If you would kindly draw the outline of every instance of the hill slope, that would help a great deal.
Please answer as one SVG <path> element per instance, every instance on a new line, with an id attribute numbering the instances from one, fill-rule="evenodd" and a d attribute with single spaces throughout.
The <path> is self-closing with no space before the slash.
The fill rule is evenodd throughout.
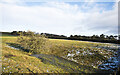
<path id="1" fill-rule="evenodd" d="M 104 72 L 95 67 L 88 65 L 94 63 L 95 63 L 93 59 L 96 58 L 95 61 L 97 58 L 97 61 L 102 61 L 106 59 L 107 58 L 102 58 L 101 55 L 101 54 L 90 56 L 90 54 L 88 53 L 89 56 L 83 56 L 65 57 L 71 53 L 75 53 L 75 51 L 85 50 L 83 51 L 87 52 L 89 51 L 94 52 L 94 50 L 97 50 L 97 48 L 93 48 L 93 47 L 98 46 L 103 46 L 106 44 L 96 43 L 84 42 L 80 41 L 62 40 L 50 39 L 51 43 L 52 41 L 51 48 L 51 53 L 48 53 L 36 55 L 31 55 L 31 53 L 26 52 L 22 50 L 17 50 L 8 46 L 8 43 L 16 43 L 17 37 L 18 36 L 11 36 L 8 35 L 0 37 L 1 39 L 2 37 L 2 69 L 3 73 L 74 73 L 72 72 L 79 73 L 87 73 Z M 98 49 L 98 51 L 99 52 L 103 51 L 104 53 L 102 56 L 106 54 L 108 52 L 101 49 Z M 72 58 L 77 59 L 78 61 L 78 63 L 74 61 L 71 61 Z M 105 56 L 109 56 L 107 57 L 111 56 L 109 54 Z M 86 59 L 83 59 L 80 57 L 84 57 Z M 113 52 L 109 52 L 110 54 Z M 78 59 L 78 58 L 81 58 L 79 60 Z M 82 62 L 83 60 L 84 64 Z M 104 71 L 107 72 L 109 71 Z M 68 59 L 70 60 L 67 60 Z"/>

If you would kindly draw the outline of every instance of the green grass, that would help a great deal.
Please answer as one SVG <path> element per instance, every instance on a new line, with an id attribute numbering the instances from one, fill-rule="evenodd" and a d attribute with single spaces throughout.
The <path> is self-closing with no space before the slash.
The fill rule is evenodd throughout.
<path id="1" fill-rule="evenodd" d="M 29 55 L 31 55 L 31 53 L 23 51 L 24 50 L 17 50 L 7 47 L 8 44 L 6 43 L 16 43 L 17 37 L 18 36 L 15 36 L 3 35 L 0 39 L 2 39 L 2 71 L 5 73 L 11 73 L 9 72 L 16 73 L 47 73 L 47 70 L 50 73 L 67 73 L 74 72 L 75 69 L 75 72 L 79 72 L 88 73 L 99 71 L 101 72 L 102 71 L 98 69 L 97 66 L 100 63 L 96 63 L 99 61 L 103 61 L 110 57 L 110 56 L 115 55 L 111 52 L 108 52 L 106 48 L 106 50 L 101 48 L 95 48 L 97 47 L 108 46 L 112 46 L 109 44 L 97 43 L 82 41 L 67 40 L 55 39 L 49 39 L 50 42 L 49 47 L 50 48 L 48 52 L 44 51 L 41 53 L 49 55 L 49 57 L 43 56 L 45 57 L 41 57 L 42 59 L 37 58 Z M 76 54 L 76 51 L 81 51 L 79 52 L 83 53 L 83 51 L 88 51 L 95 54 L 91 55 L 84 55 L 78 54 L 80 55 L 75 55 L 72 57 L 67 57 L 68 53 Z M 70 61 L 72 58 L 76 60 L 78 62 Z M 51 55 L 59 56 L 61 58 L 54 57 Z M 55 63 L 53 64 L 50 63 L 54 61 L 52 59 L 56 60 L 55 61 Z M 92 63 L 95 67 L 91 66 Z M 69 69 L 65 70 L 67 69 L 65 68 L 71 68 Z M 103 56 L 107 56 L 106 58 Z M 104 53 L 99 53 L 102 52 Z M 44 58 L 44 62 L 43 60 Z"/>
<path id="2" fill-rule="evenodd" d="M 98 61 L 104 62 L 103 61 L 108 59 L 110 57 L 114 55 L 114 53 L 112 52 L 108 52 L 107 49 L 97 48 L 95 47 L 104 47 L 111 46 L 111 44 L 96 43 L 83 41 L 66 40 L 52 39 L 50 39 L 51 43 L 52 41 L 51 48 L 52 53 L 51 51 L 51 53 L 58 56 L 63 57 L 67 59 L 73 60 L 72 59 L 72 58 L 78 61 L 78 63 L 84 65 L 89 66 L 87 65 L 91 66 L 93 64 L 97 69 L 97 67 L 100 63 Z M 95 54 L 90 55 L 89 54 L 87 55 L 81 55 L 83 52 L 88 52 L 88 51 Z M 68 53 L 72 54 L 76 54 L 72 57 L 67 57 Z M 80 54 L 78 54 L 77 56 L 76 51 L 80 51 Z M 107 57 L 104 57 L 105 56 Z"/>
<path id="3" fill-rule="evenodd" d="M 53 72 L 55 73 L 64 72 L 64 70 L 55 66 L 51 65 L 45 64 L 42 62 L 41 61 L 41 60 L 35 57 L 29 56 L 31 54 L 23 51 L 21 51 L 17 50 L 9 48 L 10 47 L 5 47 L 8 45 L 5 43 L 12 43 L 16 42 L 16 37 L 15 37 L 10 39 L 8 38 L 2 38 L 2 72 L 5 73 L 11 73 L 9 72 L 16 73 L 32 73 L 30 72 L 37 73 L 47 73 L 47 69 L 49 72 L 49 73 Z"/>

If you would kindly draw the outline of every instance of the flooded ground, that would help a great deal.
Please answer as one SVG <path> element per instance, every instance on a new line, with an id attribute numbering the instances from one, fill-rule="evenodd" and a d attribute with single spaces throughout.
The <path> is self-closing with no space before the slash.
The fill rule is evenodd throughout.
<path id="1" fill-rule="evenodd" d="M 117 53 L 120 53 L 118 49 L 120 47 L 117 45 L 111 44 L 113 45 L 99 46 L 92 46 L 88 48 L 88 47 L 79 48 L 75 49 L 77 48 L 68 49 L 66 54 L 64 54 L 64 52 L 59 54 L 62 54 L 62 56 L 60 56 L 61 58 L 57 57 L 54 57 L 54 59 L 52 54 L 52 56 L 48 55 L 41 54 L 37 55 L 31 55 L 34 56 L 43 60 L 44 62 L 48 60 L 49 59 L 45 59 L 48 58 L 51 60 L 47 61 L 51 63 L 51 64 L 60 65 L 63 67 L 68 67 L 68 66 L 61 65 L 62 63 L 63 64 L 65 64 L 65 63 L 62 58 L 63 57 L 65 62 L 67 60 L 64 59 L 66 59 L 77 63 L 78 64 L 86 66 L 90 66 L 95 69 L 99 69 L 103 70 L 114 71 L 118 68 L 120 61 L 119 63 L 120 58 L 120 54 Z M 12 46 L 6 46 L 17 50 L 21 50 L 19 48 Z M 73 67 L 70 69 L 74 71 L 73 69 L 75 69 L 75 71 L 78 72 L 76 71 L 80 71 L 76 69 L 75 68 L 77 65 L 76 64 L 74 68 Z M 59 64 L 54 63 L 56 62 L 55 58 L 56 60 L 56 58 L 59 58 L 57 61 L 60 61 L 59 62 Z M 51 59 L 49 58 L 53 58 Z M 61 61 L 62 60 L 63 61 L 62 62 Z M 78 69 L 80 69 L 79 67 Z"/>
<path id="2" fill-rule="evenodd" d="M 102 55 L 104 55 L 102 56 L 108 59 L 104 60 L 106 59 L 102 60 L 99 60 L 95 59 L 98 61 L 89 62 L 88 65 L 92 65 L 94 68 L 98 68 L 102 70 L 107 70 L 114 71 L 118 68 L 120 61 L 120 55 L 118 53 L 119 50 L 116 50 L 120 47 L 118 45 L 114 45 L 110 46 L 106 46 L 100 47 L 102 46 L 97 47 L 93 47 L 97 49 L 93 51 L 94 50 L 83 49 L 77 50 L 79 49 L 75 50 L 69 50 L 69 53 L 67 55 L 63 56 L 65 58 L 69 60 L 71 60 L 77 63 L 84 64 L 86 63 L 84 62 L 88 60 L 87 59 L 88 58 L 94 56 L 98 54 L 95 52 L 96 51 L 100 51 L 97 53 Z M 85 58 L 83 57 L 87 57 L 86 59 L 85 61 Z M 89 60 L 92 58 L 88 59 Z M 81 59 L 82 58 L 84 59 Z"/>
<path id="3" fill-rule="evenodd" d="M 120 46 L 116 45 L 109 48 L 112 49 L 110 50 L 117 48 L 115 49 L 119 49 L 117 51 L 113 50 L 112 52 L 114 53 L 114 56 L 109 58 L 109 59 L 102 63 L 103 64 L 98 65 L 98 68 L 104 70 L 109 70 L 113 71 L 118 70 L 116 69 L 120 66 L 119 62 L 120 64 Z M 107 48 L 108 48 L 108 47 L 107 46 Z"/>

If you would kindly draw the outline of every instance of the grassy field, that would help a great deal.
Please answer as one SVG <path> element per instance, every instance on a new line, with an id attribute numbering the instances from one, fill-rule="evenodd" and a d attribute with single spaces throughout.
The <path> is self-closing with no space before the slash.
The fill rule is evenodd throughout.
<path id="1" fill-rule="evenodd" d="M 8 43 L 12 44 L 16 44 L 17 36 L 6 35 L 2 35 L 2 37 L 0 37 L 1 40 L 2 38 L 2 72 L 5 73 L 72 73 L 74 72 L 81 73 L 79 72 L 84 73 L 101 72 L 103 71 L 99 70 L 97 66 L 103 62 L 103 61 L 108 59 L 108 58 L 113 56 L 114 55 L 113 51 L 118 50 L 115 48 L 111 49 L 112 51 L 108 51 L 112 45 L 110 44 L 97 43 L 81 41 L 66 40 L 56 39 L 49 39 L 50 43 L 49 47 L 50 49 L 48 52 L 44 51 L 43 51 L 41 55 L 38 55 L 38 57 L 31 56 L 31 53 L 27 52 L 23 50 L 17 50 L 8 46 L 9 45 Z"/>
<path id="2" fill-rule="evenodd" d="M 3 36 L 2 39 L 2 72 L 5 73 L 45 73 L 49 72 L 47 71 L 56 73 L 60 72 L 64 72 L 64 70 L 60 68 L 57 68 L 56 66 L 45 64 L 42 62 L 41 61 L 41 60 L 35 57 L 31 57 L 30 55 L 31 54 L 23 51 L 16 50 L 8 47 L 7 46 L 6 42 L 7 43 L 12 43 L 16 42 L 16 37 L 6 36 L 7 37 Z"/>

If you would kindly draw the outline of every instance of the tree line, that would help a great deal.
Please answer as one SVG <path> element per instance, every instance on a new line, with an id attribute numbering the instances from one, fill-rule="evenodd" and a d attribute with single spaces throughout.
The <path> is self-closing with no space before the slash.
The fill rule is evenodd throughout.
<path id="1" fill-rule="evenodd" d="M 41 33 L 39 34 L 43 35 L 48 38 L 57 39 L 63 39 L 72 40 L 76 40 L 89 41 L 98 42 L 109 43 L 113 43 L 120 44 L 120 35 L 114 35 L 116 36 L 110 35 L 103 35 L 105 34 L 97 35 L 88 36 L 76 35 L 71 35 L 68 37 L 64 35 L 60 35 L 47 33 Z M 14 31 L 10 33 L 13 35 L 18 35 L 22 34 L 25 35 L 29 35 L 24 31 Z M 35 33 L 38 34 L 40 33 Z"/>

